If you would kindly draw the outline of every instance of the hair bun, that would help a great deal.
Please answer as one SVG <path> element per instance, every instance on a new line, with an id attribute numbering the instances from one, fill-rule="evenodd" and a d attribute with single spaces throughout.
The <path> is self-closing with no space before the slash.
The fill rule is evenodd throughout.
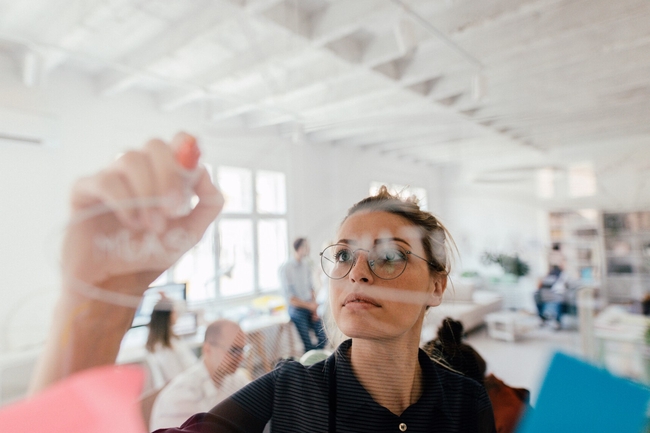
<path id="1" fill-rule="evenodd" d="M 444 346 L 452 345 L 456 345 L 460 344 L 462 340 L 463 330 L 463 326 L 461 322 L 452 319 L 448 317 L 443 320 L 443 321 L 438 331 L 438 337 Z"/>

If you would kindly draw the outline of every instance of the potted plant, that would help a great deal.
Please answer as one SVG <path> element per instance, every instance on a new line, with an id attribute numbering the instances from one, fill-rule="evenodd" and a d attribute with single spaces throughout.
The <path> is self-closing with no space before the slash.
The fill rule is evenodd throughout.
<path id="1" fill-rule="evenodd" d="M 494 264 L 499 264 L 506 274 L 515 276 L 517 279 L 528 274 L 530 269 L 528 264 L 521 260 L 517 254 L 511 255 L 500 253 L 485 252 L 481 258 L 483 263 L 487 265 Z"/>

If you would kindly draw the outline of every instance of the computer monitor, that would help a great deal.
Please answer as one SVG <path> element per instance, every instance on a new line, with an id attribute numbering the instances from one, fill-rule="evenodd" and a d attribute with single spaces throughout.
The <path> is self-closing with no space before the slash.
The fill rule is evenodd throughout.
<path id="1" fill-rule="evenodd" d="M 155 305 L 161 298 L 161 293 L 164 293 L 167 298 L 171 300 L 180 301 L 186 300 L 186 283 L 170 283 L 168 284 L 151 287 L 144 292 L 144 295 L 142 300 L 136 311 L 132 325 L 132 327 L 146 326 L 150 321 L 152 312 Z"/>

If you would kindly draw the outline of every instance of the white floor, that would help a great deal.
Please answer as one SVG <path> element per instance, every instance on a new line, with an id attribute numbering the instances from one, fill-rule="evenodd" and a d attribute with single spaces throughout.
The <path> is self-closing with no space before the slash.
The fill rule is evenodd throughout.
<path id="1" fill-rule="evenodd" d="M 478 351 L 487 363 L 488 373 L 492 373 L 510 386 L 526 388 L 531 392 L 531 404 L 535 404 L 543 378 L 552 354 L 558 350 L 579 356 L 581 352 L 579 334 L 577 330 L 568 330 L 564 329 L 556 331 L 548 328 L 542 328 L 534 330 L 515 342 L 508 342 L 489 338 L 486 327 L 482 327 L 470 333 L 464 341 Z"/>

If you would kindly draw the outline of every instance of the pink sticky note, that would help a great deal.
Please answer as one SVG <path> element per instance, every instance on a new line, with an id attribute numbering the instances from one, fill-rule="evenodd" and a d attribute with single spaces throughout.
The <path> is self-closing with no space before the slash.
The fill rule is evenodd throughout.
<path id="1" fill-rule="evenodd" d="M 0 431 L 15 433 L 129 433 L 144 433 L 146 430 L 138 402 L 144 379 L 144 373 L 140 368 L 132 366 L 104 366 L 78 373 L 56 384 L 36 395 L 0 409 Z"/>

